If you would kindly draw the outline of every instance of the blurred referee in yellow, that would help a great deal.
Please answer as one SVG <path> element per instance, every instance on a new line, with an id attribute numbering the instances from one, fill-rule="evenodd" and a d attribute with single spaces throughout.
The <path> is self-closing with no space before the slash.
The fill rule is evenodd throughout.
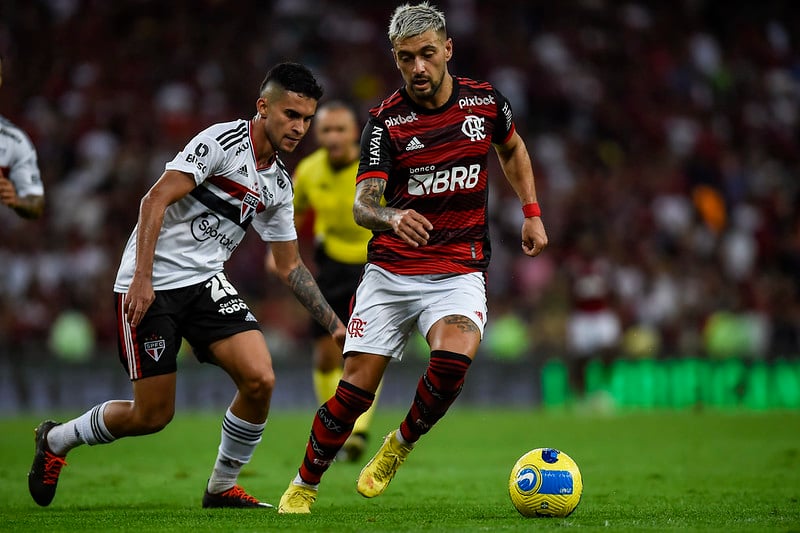
<path id="1" fill-rule="evenodd" d="M 343 101 L 330 101 L 319 107 L 314 122 L 314 130 L 319 148 L 298 163 L 293 177 L 294 191 L 295 225 L 298 229 L 304 227 L 307 217 L 312 216 L 315 247 L 314 261 L 317 267 L 317 282 L 323 294 L 343 322 L 349 318 L 351 300 L 367 258 L 367 244 L 372 236 L 372 231 L 355 224 L 352 212 L 360 153 L 360 129 L 355 112 Z M 314 339 L 313 370 L 313 382 L 318 402 L 323 403 L 333 396 L 342 375 L 342 352 L 329 333 L 312 320 L 309 325 Z M 365 448 L 369 424 L 375 407 L 376 403 L 355 422 L 353 433 L 340 452 L 339 460 L 357 461 Z"/>

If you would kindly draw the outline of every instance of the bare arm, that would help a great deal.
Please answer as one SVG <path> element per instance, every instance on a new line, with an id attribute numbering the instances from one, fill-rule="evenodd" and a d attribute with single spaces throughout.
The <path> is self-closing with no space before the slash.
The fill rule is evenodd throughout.
<path id="1" fill-rule="evenodd" d="M 11 181 L 6 178 L 0 170 L 0 203 L 6 205 L 12 209 L 21 217 L 28 219 L 34 219 L 38 218 L 42 215 L 44 207 L 44 197 L 37 195 L 30 195 L 21 197 L 16 194 L 16 189 Z"/>
<path id="2" fill-rule="evenodd" d="M 269 273 L 277 275 L 278 274 L 276 262 L 272 251 L 272 247 L 268 247 L 265 254 L 264 262 L 265 270 Z M 306 222 L 307 216 L 307 211 L 299 212 L 296 209 L 294 220 L 296 229 L 300 230 Z"/>
<path id="3" fill-rule="evenodd" d="M 152 286 L 152 273 L 156 244 L 162 227 L 164 214 L 168 206 L 182 198 L 195 188 L 195 182 L 189 174 L 168 169 L 141 200 L 139 213 L 136 246 L 136 265 L 132 281 L 125 297 L 123 307 L 127 319 L 132 326 L 137 326 L 155 298 Z"/>
<path id="4" fill-rule="evenodd" d="M 515 132 L 505 145 L 495 145 L 501 166 L 508 181 L 516 193 L 522 205 L 537 202 L 535 183 L 531 162 L 527 149 L 521 137 Z M 548 239 L 541 218 L 542 217 L 525 217 L 521 231 L 522 239 L 522 249 L 525 254 L 533 257 L 539 254 L 548 245 Z"/>
<path id="5" fill-rule="evenodd" d="M 297 299 L 310 313 L 315 320 L 327 329 L 341 347 L 344 341 L 345 326 L 336 314 L 322 294 L 315 280 L 301 258 L 297 240 L 285 242 L 271 242 L 271 248 L 275 263 L 275 271 L 281 281 L 291 289 Z"/>
<path id="6" fill-rule="evenodd" d="M 427 244 L 429 236 L 428 231 L 433 230 L 433 225 L 422 215 L 413 210 L 402 210 L 381 205 L 381 201 L 386 185 L 386 180 L 378 178 L 367 178 L 358 183 L 353 209 L 353 213 L 356 223 L 368 229 L 379 231 L 384 230 L 391 230 L 411 246 L 415 248 Z"/>

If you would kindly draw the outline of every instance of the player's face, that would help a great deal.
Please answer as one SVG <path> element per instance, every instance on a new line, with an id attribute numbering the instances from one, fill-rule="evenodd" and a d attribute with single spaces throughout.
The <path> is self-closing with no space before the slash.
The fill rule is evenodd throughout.
<path id="1" fill-rule="evenodd" d="M 333 108 L 321 111 L 315 119 L 315 134 L 319 145 L 327 150 L 330 163 L 335 167 L 344 166 L 351 163 L 358 155 L 357 144 L 359 134 L 355 118 L 350 110 Z"/>
<path id="2" fill-rule="evenodd" d="M 396 64 L 404 80 L 407 92 L 416 102 L 429 107 L 437 107 L 445 103 L 450 94 L 446 94 L 441 90 L 448 74 L 447 69 L 447 63 L 452 56 L 452 40 L 437 32 L 430 30 L 419 35 L 395 42 L 393 49 Z"/>
<path id="3" fill-rule="evenodd" d="M 282 91 L 270 99 L 259 99 L 259 112 L 268 119 L 264 122 L 265 133 L 274 150 L 288 153 L 294 151 L 307 132 L 316 111 L 317 100 L 291 91 Z"/>

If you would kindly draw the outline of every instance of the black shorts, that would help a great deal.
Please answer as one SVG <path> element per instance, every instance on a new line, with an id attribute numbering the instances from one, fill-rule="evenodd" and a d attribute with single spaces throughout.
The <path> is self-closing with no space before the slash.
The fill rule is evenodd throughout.
<path id="1" fill-rule="evenodd" d="M 209 344 L 247 330 L 260 330 L 260 325 L 223 273 L 218 273 L 207 281 L 183 288 L 155 292 L 155 299 L 138 326 L 134 328 L 126 321 L 123 306 L 124 294 L 115 293 L 115 303 L 118 331 L 118 349 L 119 357 L 131 380 L 177 372 L 177 357 L 183 338 L 188 340 L 199 362 L 212 362 Z"/>
<path id="2" fill-rule="evenodd" d="M 323 250 L 321 246 L 316 249 L 314 258 L 317 266 L 317 283 L 322 293 L 337 315 L 346 325 L 350 316 L 352 299 L 363 272 L 364 265 L 341 263 L 329 257 Z M 310 326 L 310 333 L 314 339 L 330 335 L 330 332 L 312 318 Z"/>

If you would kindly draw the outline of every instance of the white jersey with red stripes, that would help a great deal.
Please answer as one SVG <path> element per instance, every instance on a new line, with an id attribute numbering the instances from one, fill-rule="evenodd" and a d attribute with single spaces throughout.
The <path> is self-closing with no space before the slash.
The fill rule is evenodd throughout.
<path id="1" fill-rule="evenodd" d="M 35 196 L 44 196 L 44 191 L 37 160 L 37 154 L 33 144 L 25 132 L 4 117 L 0 116 L 0 169 L 5 177 L 11 181 L 18 197 Z"/>
<path id="2" fill-rule="evenodd" d="M 297 238 L 294 224 L 293 195 L 291 180 L 282 163 L 277 157 L 266 168 L 257 168 L 251 132 L 251 121 L 237 120 L 216 124 L 197 134 L 176 157 L 166 165 L 166 170 L 177 170 L 191 175 L 197 186 L 191 193 L 167 208 L 155 250 L 152 280 L 154 290 L 169 290 L 199 283 L 222 271 L 225 263 L 242 240 L 251 222 L 263 241 L 291 241 Z M 138 224 L 128 240 L 114 286 L 115 292 L 127 292 L 134 272 Z"/>

